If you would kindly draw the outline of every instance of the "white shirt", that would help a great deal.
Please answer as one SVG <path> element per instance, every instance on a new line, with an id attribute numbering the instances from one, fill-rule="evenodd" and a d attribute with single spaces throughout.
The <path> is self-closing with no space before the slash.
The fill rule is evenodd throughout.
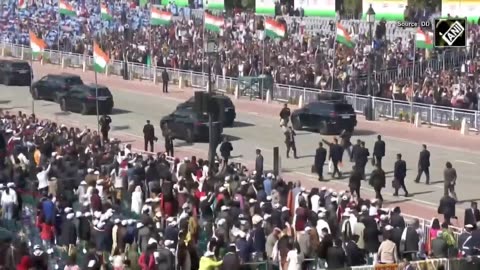
<path id="1" fill-rule="evenodd" d="M 1 197 L 0 205 L 3 207 L 7 205 L 13 204 L 17 204 L 18 203 L 17 199 L 17 195 L 14 189 L 9 188 L 10 190 L 8 195 L 5 190 L 4 192 L 3 190 Z"/>
<path id="2" fill-rule="evenodd" d="M 39 182 L 38 186 L 38 190 L 48 187 L 48 174 L 51 168 L 51 165 L 49 164 L 46 170 L 43 170 L 36 175 Z"/>

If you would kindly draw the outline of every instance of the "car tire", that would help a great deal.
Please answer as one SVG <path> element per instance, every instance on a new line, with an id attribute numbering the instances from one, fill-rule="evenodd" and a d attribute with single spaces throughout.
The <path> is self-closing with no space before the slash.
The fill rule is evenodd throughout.
<path id="1" fill-rule="evenodd" d="M 84 103 L 82 103 L 81 109 L 80 113 L 83 115 L 87 115 L 88 114 L 88 110 L 86 104 Z"/>
<path id="2" fill-rule="evenodd" d="M 194 142 L 194 138 L 193 131 L 191 128 L 189 128 L 186 130 L 186 134 L 185 139 L 187 143 L 192 143 Z"/>
<path id="3" fill-rule="evenodd" d="M 328 135 L 329 132 L 327 122 L 325 121 L 321 121 L 319 125 L 319 126 L 318 130 L 321 135 Z"/>
<path id="4" fill-rule="evenodd" d="M 291 119 L 292 124 L 292 128 L 295 130 L 301 130 L 302 127 L 301 122 L 298 116 L 295 117 Z"/>
<path id="5" fill-rule="evenodd" d="M 32 97 L 34 100 L 38 100 L 40 99 L 38 94 L 38 90 L 39 89 L 35 88 L 33 89 L 32 90 L 32 94 L 31 92 Z"/>
<path id="6" fill-rule="evenodd" d="M 66 112 L 67 110 L 66 102 L 65 99 L 61 99 L 60 104 L 61 111 Z"/>

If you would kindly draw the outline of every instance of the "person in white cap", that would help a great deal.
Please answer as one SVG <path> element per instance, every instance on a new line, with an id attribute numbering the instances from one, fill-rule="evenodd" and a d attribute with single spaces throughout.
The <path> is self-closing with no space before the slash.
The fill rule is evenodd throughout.
<path id="1" fill-rule="evenodd" d="M 2 190 L 0 200 L 0 205 L 2 208 L 2 217 L 3 219 L 10 220 L 14 218 L 14 216 L 16 209 L 18 205 L 18 201 L 17 194 L 13 188 L 13 183 L 9 183 L 8 182 L 7 187 L 3 192 Z"/>
<path id="2" fill-rule="evenodd" d="M 34 266 L 34 269 L 48 269 L 48 264 L 49 260 L 48 255 L 40 246 L 41 245 L 35 245 L 33 249 L 33 255 L 30 259 L 31 263 L 30 267 Z M 18 270 L 21 267 L 17 267 Z M 24 269 L 26 268 L 21 268 Z"/>
<path id="3" fill-rule="evenodd" d="M 141 210 L 143 205 L 143 200 L 142 196 L 143 196 L 142 190 L 140 186 L 136 186 L 135 190 L 132 194 L 131 201 L 131 211 L 136 214 L 139 215 L 141 214 Z"/>
<path id="4" fill-rule="evenodd" d="M 83 181 L 80 182 L 80 184 L 75 192 L 76 196 L 77 195 L 79 203 L 82 205 L 87 201 L 87 197 L 85 196 L 87 193 L 87 182 L 83 180 Z"/>
<path id="5" fill-rule="evenodd" d="M 47 193 L 48 189 L 48 175 L 50 171 L 51 167 L 51 165 L 49 162 L 47 167 L 41 167 L 39 170 L 36 175 L 38 182 L 38 188 L 37 186 L 38 191 L 44 194 Z"/>
<path id="6" fill-rule="evenodd" d="M 57 244 L 61 244 L 59 245 L 62 246 L 63 250 L 67 252 L 67 254 L 71 254 L 71 252 L 75 246 L 77 241 L 77 231 L 76 226 L 73 219 L 74 219 L 75 214 L 73 213 L 68 213 L 66 216 L 66 220 L 63 221 L 60 236 Z"/>

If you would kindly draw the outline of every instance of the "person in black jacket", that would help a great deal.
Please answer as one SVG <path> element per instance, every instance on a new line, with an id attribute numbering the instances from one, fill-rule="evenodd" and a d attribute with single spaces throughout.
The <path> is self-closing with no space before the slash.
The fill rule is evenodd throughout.
<path id="1" fill-rule="evenodd" d="M 144 150 L 147 151 L 147 146 L 150 145 L 150 152 L 154 152 L 154 140 L 156 139 L 155 134 L 155 130 L 153 126 L 152 124 L 151 126 L 150 120 L 147 120 L 145 125 L 144 126 L 143 130 L 144 138 Z"/>
<path id="2" fill-rule="evenodd" d="M 286 127 L 288 125 L 291 114 L 291 111 L 289 107 L 288 109 L 288 104 L 285 103 L 283 108 L 282 109 L 279 114 L 280 118 L 280 125 L 281 127 L 284 126 Z"/>
<path id="3" fill-rule="evenodd" d="M 353 162 L 355 161 L 353 160 L 355 160 L 358 153 L 361 147 L 361 140 L 359 139 L 358 138 L 356 144 L 352 146 L 352 148 L 350 157 L 350 161 Z"/>
<path id="4" fill-rule="evenodd" d="M 373 156 L 372 161 L 372 165 L 373 165 L 377 164 L 381 169 L 382 165 L 382 159 L 385 155 L 385 142 L 381 139 L 381 135 L 377 135 L 377 140 L 374 145 Z"/>
<path id="5" fill-rule="evenodd" d="M 368 148 L 365 147 L 365 142 L 362 141 L 358 150 L 358 151 L 355 156 L 355 166 L 362 176 L 362 179 L 365 179 L 365 168 L 368 162 L 368 158 L 370 155 Z"/>
<path id="6" fill-rule="evenodd" d="M 112 121 L 111 117 L 106 114 L 104 114 L 104 115 L 100 117 L 99 122 L 100 126 L 100 130 L 102 135 L 103 142 L 107 142 L 109 141 L 108 136 L 110 128 L 110 125 Z"/>
<path id="7" fill-rule="evenodd" d="M 441 198 L 438 209 L 438 214 L 443 214 L 445 223 L 450 225 L 451 224 L 450 220 L 452 219 L 450 218 L 456 218 L 455 210 L 456 204 L 456 200 L 451 197 L 447 195 Z"/>
<path id="8" fill-rule="evenodd" d="M 420 152 L 418 164 L 418 174 L 415 180 L 416 183 L 419 183 L 422 173 L 425 173 L 426 179 L 426 184 L 429 184 L 430 180 L 429 168 L 430 166 L 430 153 L 427 149 L 427 147 L 424 143 L 422 146 L 422 151 Z"/>
<path id="9" fill-rule="evenodd" d="M 352 170 L 352 172 L 349 179 L 349 184 L 350 192 L 352 196 L 356 194 L 359 199 L 360 197 L 360 190 L 362 177 L 363 177 L 361 173 L 357 168 L 355 165 Z"/>
<path id="10" fill-rule="evenodd" d="M 382 169 L 377 166 L 372 172 L 370 176 L 369 184 L 373 187 L 375 191 L 376 197 L 380 202 L 380 206 L 381 205 L 383 201 L 383 197 L 381 194 L 381 189 L 385 187 L 386 181 L 385 177 L 385 173 Z"/>
<path id="11" fill-rule="evenodd" d="M 255 165 L 256 177 L 258 178 L 262 176 L 263 174 L 264 163 L 264 159 L 260 149 L 256 149 L 256 156 Z"/>
<path id="12" fill-rule="evenodd" d="M 359 235 L 353 235 L 351 240 L 345 243 L 345 250 L 347 257 L 347 265 L 350 267 L 357 266 L 361 266 L 366 264 L 365 256 L 361 249 L 360 250 L 357 244 L 357 243 L 359 239 Z"/>
<path id="13" fill-rule="evenodd" d="M 464 226 L 469 225 L 469 224 L 474 226 L 475 228 L 478 221 L 479 223 L 480 219 L 480 212 L 478 208 L 477 202 L 473 201 L 471 202 L 471 206 L 470 208 L 465 210 L 464 217 Z"/>
<path id="14" fill-rule="evenodd" d="M 339 239 L 335 239 L 333 242 L 333 246 L 328 248 L 327 250 L 327 254 L 326 259 L 328 267 L 327 269 L 342 269 L 346 266 L 347 260 L 346 254 L 345 253 L 342 247 L 342 241 Z"/>
<path id="15" fill-rule="evenodd" d="M 297 151 L 295 142 L 295 138 L 296 134 L 292 127 L 291 126 L 285 131 L 284 135 L 285 135 L 286 153 L 286 157 L 289 158 L 290 149 L 291 150 L 293 151 L 294 158 L 297 159 Z"/>
<path id="16" fill-rule="evenodd" d="M 229 142 L 227 137 L 224 137 L 222 144 L 220 145 L 220 149 L 219 149 L 221 157 L 222 157 L 224 165 L 228 165 L 228 161 L 231 155 L 231 151 L 233 151 L 233 147 L 231 143 Z"/>
<path id="17" fill-rule="evenodd" d="M 174 146 L 173 142 L 174 138 L 172 132 L 166 124 L 162 130 L 164 131 L 163 134 L 165 141 L 165 151 L 167 156 L 169 156 L 173 157 L 174 155 Z"/>
<path id="18" fill-rule="evenodd" d="M 406 162 L 402 159 L 402 154 L 398 153 L 397 156 L 397 160 L 394 165 L 394 184 L 393 184 L 395 191 L 393 195 L 398 197 L 398 192 L 401 187 L 404 191 L 406 197 L 408 197 L 408 192 L 405 185 L 405 179 L 407 170 L 406 166 Z"/>
<path id="19" fill-rule="evenodd" d="M 318 177 L 319 181 L 323 181 L 323 170 L 324 164 L 326 160 L 327 152 L 325 148 L 323 147 L 323 143 L 321 142 L 320 141 L 319 146 L 316 151 L 314 164 L 315 170 L 318 175 Z"/>
<path id="20" fill-rule="evenodd" d="M 162 90 L 163 88 L 162 92 L 164 93 L 168 93 L 169 74 L 168 73 L 165 67 L 164 70 L 162 72 L 162 79 L 163 85 Z"/>
<path id="21" fill-rule="evenodd" d="M 338 167 L 338 164 L 342 162 L 343 150 L 343 149 L 338 143 L 338 139 L 336 138 L 335 137 L 333 143 L 330 143 L 324 140 L 322 141 L 325 142 L 329 147 L 329 160 L 331 160 L 333 165 L 333 169 L 332 176 L 334 178 L 336 174 L 340 179 L 342 177 L 342 173 L 340 171 Z"/>

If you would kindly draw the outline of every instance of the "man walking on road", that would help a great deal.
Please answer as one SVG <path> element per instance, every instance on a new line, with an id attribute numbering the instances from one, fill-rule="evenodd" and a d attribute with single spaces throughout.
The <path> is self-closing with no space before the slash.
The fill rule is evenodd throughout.
<path id="1" fill-rule="evenodd" d="M 165 151 L 167 156 L 174 157 L 174 148 L 173 139 L 172 133 L 168 126 L 165 126 L 163 130 L 164 130 L 163 137 L 164 135 L 165 143 Z"/>
<path id="2" fill-rule="evenodd" d="M 331 160 L 333 167 L 332 178 L 333 176 L 334 179 L 336 174 L 340 179 L 342 176 L 342 174 L 339 169 L 338 166 L 342 161 L 343 152 L 343 148 L 338 144 L 338 139 L 336 138 L 335 137 L 333 143 L 329 143 L 328 141 L 323 140 L 329 147 L 329 160 Z"/>
<path id="3" fill-rule="evenodd" d="M 102 136 L 103 142 L 108 142 L 109 140 L 109 133 L 110 127 L 111 121 L 112 123 L 111 117 L 106 114 L 105 114 L 99 119 L 100 129 Z"/>
<path id="4" fill-rule="evenodd" d="M 430 181 L 429 166 L 430 168 L 430 153 L 427 149 L 427 147 L 424 143 L 422 146 L 422 151 L 420 152 L 418 164 L 418 172 L 417 176 L 415 180 L 416 183 L 419 183 L 423 172 L 424 174 L 425 172 L 426 180 L 426 184 L 428 185 Z"/>
<path id="5" fill-rule="evenodd" d="M 456 195 L 455 188 L 457 178 L 457 174 L 455 169 L 452 165 L 451 162 L 446 162 L 446 167 L 444 170 L 444 196 L 451 194 L 452 197 L 456 200 L 458 200 Z"/>
<path id="6" fill-rule="evenodd" d="M 320 141 L 319 146 L 316 150 L 314 165 L 314 168 L 316 172 L 318 175 L 318 179 L 319 181 L 323 181 L 323 169 L 325 161 L 326 161 L 327 153 L 326 149 L 323 147 L 323 143 L 321 142 Z"/>
<path id="7" fill-rule="evenodd" d="M 406 172 L 407 172 L 406 162 L 402 159 L 402 154 L 398 153 L 397 156 L 397 160 L 394 165 L 394 179 L 393 186 L 395 190 L 394 194 L 392 195 L 397 196 L 398 196 L 398 192 L 401 187 L 403 189 L 405 193 L 405 197 L 408 197 L 408 192 L 405 185 Z M 381 165 L 377 163 L 377 167 L 378 166 Z"/>
<path id="8" fill-rule="evenodd" d="M 220 154 L 223 160 L 223 164 L 226 166 L 228 165 L 228 161 L 231 155 L 231 151 L 233 151 L 233 147 L 231 143 L 229 142 L 227 137 L 224 137 L 224 138 L 219 150 L 220 152 Z"/>
<path id="9" fill-rule="evenodd" d="M 150 146 L 150 152 L 154 152 L 154 148 L 155 132 L 153 125 L 150 124 L 150 120 L 147 120 L 145 125 L 144 126 L 143 130 L 144 138 L 144 150 L 147 151 L 148 147 L 149 144 Z"/>
<path id="10" fill-rule="evenodd" d="M 365 147 L 365 142 L 361 141 L 361 146 L 355 156 L 355 166 L 362 176 L 362 179 L 365 179 L 365 168 L 368 162 L 368 158 L 370 155 L 368 148 Z"/>
<path id="11" fill-rule="evenodd" d="M 256 149 L 256 156 L 255 165 L 256 177 L 258 178 L 262 176 L 263 174 L 264 163 L 264 159 L 260 149 Z"/>
<path id="12" fill-rule="evenodd" d="M 168 93 L 169 74 L 168 73 L 165 67 L 162 73 L 163 90 L 163 93 Z"/>
<path id="13" fill-rule="evenodd" d="M 377 141 L 375 142 L 374 147 L 372 161 L 372 165 L 373 165 L 377 164 L 381 169 L 382 165 L 382 159 L 385 155 L 385 142 L 381 139 L 381 135 L 378 135 L 377 137 Z"/>
<path id="14" fill-rule="evenodd" d="M 279 117 L 280 115 L 280 126 L 282 127 L 286 127 L 288 125 L 291 114 L 290 108 L 288 108 L 288 104 L 285 103 L 284 106 L 280 112 Z"/>
<path id="15" fill-rule="evenodd" d="M 297 151 L 295 142 L 295 138 L 296 134 L 292 127 L 291 126 L 285 131 L 285 135 L 286 153 L 286 157 L 289 158 L 290 150 L 294 151 L 293 152 L 294 158 L 297 159 Z"/>
<path id="16" fill-rule="evenodd" d="M 381 194 L 381 190 L 385 187 L 386 183 L 386 180 L 385 173 L 382 169 L 377 166 L 376 167 L 372 172 L 370 176 L 369 184 L 373 187 L 376 195 L 376 200 L 377 198 L 380 202 L 380 206 L 383 202 L 383 197 Z"/>

